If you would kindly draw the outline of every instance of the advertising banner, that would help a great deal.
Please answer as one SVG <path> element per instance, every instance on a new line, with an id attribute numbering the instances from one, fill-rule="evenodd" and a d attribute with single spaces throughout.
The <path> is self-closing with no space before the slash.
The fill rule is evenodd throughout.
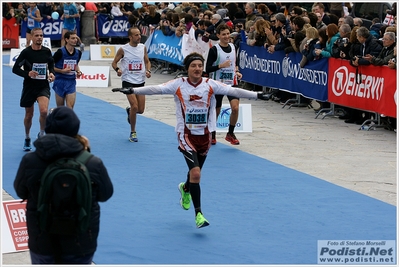
<path id="1" fill-rule="evenodd" d="M 61 20 L 61 16 L 59 19 L 55 20 L 51 18 L 49 19 L 48 19 L 44 17 L 43 18 L 41 22 L 41 29 L 42 27 L 44 37 L 48 37 L 52 40 L 61 40 L 62 38 L 63 20 Z M 27 21 L 22 21 L 21 26 L 21 36 L 22 38 L 26 38 Z M 80 36 L 80 19 L 76 17 L 76 23 L 77 35 Z"/>
<path id="2" fill-rule="evenodd" d="M 8 20 L 4 18 L 3 17 L 2 37 L 2 43 L 3 49 L 6 48 L 18 48 L 19 46 L 19 26 L 16 22 L 16 18 L 12 18 Z"/>
<path id="3" fill-rule="evenodd" d="M 127 38 L 130 25 L 128 21 L 127 16 L 116 16 L 112 19 L 111 20 L 107 14 L 98 14 L 97 17 L 98 35 L 100 38 L 109 37 L 122 37 Z"/>
<path id="4" fill-rule="evenodd" d="M 357 69 L 349 64 L 349 61 L 340 59 L 330 58 L 329 64 L 328 87 L 328 101 L 340 105 L 346 106 L 368 111 L 377 112 L 386 116 L 392 117 L 396 117 L 397 101 L 396 70 L 391 69 L 386 66 L 359 66 Z"/>
<path id="5" fill-rule="evenodd" d="M 80 70 L 82 71 L 82 75 L 80 77 L 76 79 L 77 84 L 75 85 L 78 87 L 107 87 L 111 85 L 110 80 L 110 67 L 108 66 L 80 66 Z"/>
<path id="6" fill-rule="evenodd" d="M 90 44 L 90 60 L 104 60 L 113 61 L 114 57 L 115 57 L 117 52 L 122 45 L 116 45 L 106 44 L 96 45 L 92 44 L 91 46 Z"/>
<path id="7" fill-rule="evenodd" d="M 11 201 L 3 201 L 2 210 L 3 210 L 2 215 L 2 253 L 6 253 L 20 251 L 28 250 L 28 234 L 26 222 L 26 201 L 18 200 L 13 200 Z"/>
<path id="8" fill-rule="evenodd" d="M 182 42 L 183 38 L 175 35 L 169 36 L 165 36 L 161 30 L 155 30 L 150 36 L 147 40 L 145 44 L 147 48 L 148 55 L 150 59 L 156 59 L 164 61 L 178 65 L 183 65 Z"/>
<path id="9" fill-rule="evenodd" d="M 289 53 L 287 56 L 284 51 L 277 51 L 271 54 L 264 47 L 250 46 L 241 42 L 239 54 L 239 65 L 240 71 L 243 75 L 242 80 L 248 82 L 258 85 L 281 89 L 300 94 L 306 97 L 322 101 L 327 101 L 328 63 L 328 59 L 324 58 L 306 63 L 305 68 L 300 68 L 299 64 L 303 55 L 299 53 Z"/>

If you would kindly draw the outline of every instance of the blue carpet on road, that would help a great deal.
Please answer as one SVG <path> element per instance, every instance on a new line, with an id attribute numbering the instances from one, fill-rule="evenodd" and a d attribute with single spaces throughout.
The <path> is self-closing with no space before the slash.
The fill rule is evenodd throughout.
<path id="1" fill-rule="evenodd" d="M 139 142 L 131 144 L 128 140 L 129 129 L 124 108 L 78 93 L 75 110 L 81 120 L 81 133 L 90 139 L 92 152 L 101 158 L 107 167 L 115 188 L 114 196 L 107 203 L 101 203 L 101 229 L 94 261 L 97 264 L 317 264 L 317 240 L 396 240 L 396 207 L 369 197 L 239 150 L 222 142 L 212 147 L 203 169 L 201 185 L 202 193 L 202 209 L 211 226 L 196 230 L 193 209 L 186 211 L 180 208 L 177 185 L 186 179 L 187 168 L 182 155 L 177 149 L 177 140 L 173 127 L 143 116 L 138 117 L 137 127 Z M 3 188 L 14 197 L 18 199 L 13 188 L 13 181 L 23 153 L 22 149 L 24 138 L 23 122 L 24 110 L 18 106 L 23 80 L 12 73 L 10 66 L 3 66 L 2 118 L 3 130 Z M 36 107 L 31 134 L 33 139 L 39 130 L 37 107 Z M 55 107 L 53 96 L 49 107 Z M 148 110 L 157 108 L 147 105 Z"/>

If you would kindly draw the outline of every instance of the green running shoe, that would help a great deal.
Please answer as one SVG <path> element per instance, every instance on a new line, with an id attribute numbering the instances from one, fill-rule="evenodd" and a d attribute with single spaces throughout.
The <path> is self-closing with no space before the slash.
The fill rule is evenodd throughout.
<path id="1" fill-rule="evenodd" d="M 178 185 L 178 190 L 179 190 L 181 194 L 180 203 L 181 207 L 186 210 L 189 210 L 191 201 L 191 194 L 189 192 L 185 192 L 184 189 L 184 182 L 183 182 Z"/>
<path id="2" fill-rule="evenodd" d="M 209 225 L 209 222 L 206 220 L 201 212 L 198 212 L 196 216 L 196 224 L 197 228 L 200 228 L 205 227 Z"/>
<path id="3" fill-rule="evenodd" d="M 129 141 L 132 142 L 138 142 L 137 133 L 135 132 L 131 132 L 129 137 Z"/>

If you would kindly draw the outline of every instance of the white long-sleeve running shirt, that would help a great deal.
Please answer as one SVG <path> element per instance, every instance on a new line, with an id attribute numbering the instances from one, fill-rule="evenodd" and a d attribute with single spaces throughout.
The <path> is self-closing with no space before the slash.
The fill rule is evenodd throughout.
<path id="1" fill-rule="evenodd" d="M 201 82 L 195 85 L 190 82 L 187 78 L 178 78 L 159 85 L 134 88 L 134 94 L 143 95 L 168 94 L 173 95 L 176 105 L 176 115 L 177 123 L 175 129 L 177 133 L 188 133 L 188 131 L 193 135 L 203 135 L 209 132 L 216 131 L 216 115 L 215 104 L 216 106 L 215 94 L 235 96 L 235 97 L 242 98 L 256 99 L 258 93 L 238 88 L 236 88 L 208 78 L 202 78 Z"/>

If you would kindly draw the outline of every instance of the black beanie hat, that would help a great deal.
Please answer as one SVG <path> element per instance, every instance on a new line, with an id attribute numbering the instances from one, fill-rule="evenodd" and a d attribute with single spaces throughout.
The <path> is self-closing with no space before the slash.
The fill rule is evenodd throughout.
<path id="1" fill-rule="evenodd" d="M 79 130 L 80 124 L 80 120 L 72 109 L 65 106 L 61 106 L 56 108 L 47 116 L 46 123 L 45 131 L 48 135 L 50 133 L 57 134 L 61 134 L 73 137 L 77 135 Z"/>

